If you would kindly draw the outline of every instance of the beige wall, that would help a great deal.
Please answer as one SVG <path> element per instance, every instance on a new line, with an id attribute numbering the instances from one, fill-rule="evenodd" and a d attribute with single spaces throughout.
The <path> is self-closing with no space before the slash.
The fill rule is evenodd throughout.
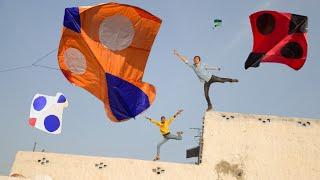
<path id="1" fill-rule="evenodd" d="M 201 165 L 184 164 L 115 158 L 92 157 L 60 154 L 36 152 L 18 152 L 10 174 L 16 173 L 31 179 L 43 179 L 47 180 L 54 179 L 82 179 L 86 180 L 99 179 L 114 179 L 118 180 L 137 179 L 194 179 L 227 180 L 231 179 L 242 180 L 246 179 L 253 180 L 262 180 L 266 179 L 279 180 L 285 180 L 320 179 L 320 137 L 320 122 L 308 119 L 288 118 L 284 118 L 272 116 L 260 116 L 218 112 L 210 112 L 206 114 L 204 122 L 204 135 L 203 157 Z M 152 170 L 159 167 L 160 175 Z M 103 163 L 100 170 L 95 164 Z M 105 163 L 106 167 L 102 167 Z"/>
<path id="2" fill-rule="evenodd" d="M 211 179 L 211 177 L 215 177 L 214 172 L 210 172 L 206 169 L 196 165 L 183 164 L 173 163 L 157 162 L 137 160 L 116 158 L 89 157 L 83 156 L 68 155 L 49 153 L 18 152 L 16 159 L 11 172 L 21 174 L 29 178 L 32 178 L 36 175 L 45 175 L 51 177 L 54 179 L 61 179 L 68 180 L 73 179 L 80 180 L 109 179 L 121 180 L 140 179 L 191 179 Z M 100 169 L 94 165 L 101 162 L 107 165 L 107 167 Z M 159 167 L 165 171 L 159 174 L 158 174 L 152 170 Z M 42 165 L 37 161 L 43 158 L 50 161 Z"/>
<path id="3" fill-rule="evenodd" d="M 25 178 L 21 179 L 23 178 L 10 177 L 6 176 L 1 176 L 0 174 L 0 180 L 30 180 Z"/>
<path id="4" fill-rule="evenodd" d="M 203 164 L 210 166 L 218 172 L 226 171 L 233 172 L 243 172 L 245 179 L 258 180 L 266 179 L 279 180 L 320 180 L 320 121 L 308 119 L 294 118 L 288 118 L 272 116 L 244 115 L 246 114 L 216 112 L 216 113 L 211 112 L 206 114 L 205 121 L 203 156 Z"/>

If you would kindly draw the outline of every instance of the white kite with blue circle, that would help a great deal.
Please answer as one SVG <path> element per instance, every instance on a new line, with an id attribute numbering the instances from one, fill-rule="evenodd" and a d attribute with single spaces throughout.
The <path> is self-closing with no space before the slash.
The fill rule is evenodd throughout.
<path id="1" fill-rule="evenodd" d="M 50 96 L 42 94 L 36 94 L 33 99 L 31 104 L 29 121 L 29 125 L 38 129 L 46 132 L 52 134 L 59 134 L 61 133 L 62 125 L 62 116 L 64 108 L 68 107 L 68 102 L 65 96 L 61 93 L 57 93 L 56 96 Z"/>

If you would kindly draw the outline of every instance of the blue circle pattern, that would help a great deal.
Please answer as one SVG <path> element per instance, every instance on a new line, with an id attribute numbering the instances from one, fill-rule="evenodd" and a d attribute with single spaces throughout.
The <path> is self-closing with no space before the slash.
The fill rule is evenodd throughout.
<path id="1" fill-rule="evenodd" d="M 44 120 L 44 125 L 47 131 L 52 132 L 56 131 L 60 126 L 60 121 L 58 117 L 54 115 L 51 115 L 47 116 Z"/>
<path id="2" fill-rule="evenodd" d="M 41 111 L 46 105 L 47 101 L 45 97 L 44 96 L 40 96 L 36 98 L 33 103 L 33 108 L 37 111 Z"/>

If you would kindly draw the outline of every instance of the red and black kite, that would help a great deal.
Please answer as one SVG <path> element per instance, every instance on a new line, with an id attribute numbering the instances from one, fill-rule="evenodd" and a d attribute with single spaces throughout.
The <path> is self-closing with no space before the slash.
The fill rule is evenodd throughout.
<path id="1" fill-rule="evenodd" d="M 298 15 L 289 13 L 284 13 L 273 11 L 260 11 L 250 15 L 250 19 L 254 40 L 253 49 L 245 63 L 245 69 L 248 69 L 250 67 L 258 67 L 260 64 L 260 62 L 267 62 L 280 63 L 285 64 L 294 69 L 299 70 L 304 64 L 306 60 L 307 54 L 307 32 L 308 20 L 307 16 Z"/>

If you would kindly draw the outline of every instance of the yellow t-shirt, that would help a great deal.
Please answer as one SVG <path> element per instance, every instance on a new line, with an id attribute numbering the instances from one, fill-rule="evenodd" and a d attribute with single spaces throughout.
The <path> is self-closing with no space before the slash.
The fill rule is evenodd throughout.
<path id="1" fill-rule="evenodd" d="M 160 131 L 162 135 L 168 134 L 170 131 L 169 127 L 172 122 L 175 118 L 174 116 L 170 117 L 168 120 L 167 118 L 163 124 L 161 121 L 157 121 L 153 119 L 152 119 L 149 121 L 156 125 L 160 127 Z"/>

